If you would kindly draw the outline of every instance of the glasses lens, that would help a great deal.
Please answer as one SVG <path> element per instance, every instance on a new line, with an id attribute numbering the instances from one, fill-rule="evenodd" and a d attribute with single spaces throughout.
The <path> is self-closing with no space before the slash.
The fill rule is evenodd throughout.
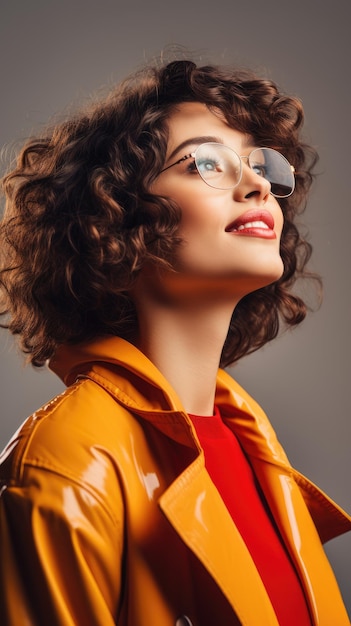
<path id="1" fill-rule="evenodd" d="M 215 143 L 204 143 L 199 146 L 195 153 L 195 162 L 198 172 L 206 183 L 210 186 L 219 189 L 229 189 L 234 187 L 239 183 L 241 176 L 241 160 L 237 153 L 230 148 L 221 144 Z"/>
<path id="2" fill-rule="evenodd" d="M 252 170 L 269 181 L 271 185 L 271 193 L 276 197 L 282 198 L 290 196 L 293 193 L 295 185 L 295 180 L 292 167 L 283 155 L 271 148 L 257 148 L 251 152 L 249 159 L 249 163 Z"/>

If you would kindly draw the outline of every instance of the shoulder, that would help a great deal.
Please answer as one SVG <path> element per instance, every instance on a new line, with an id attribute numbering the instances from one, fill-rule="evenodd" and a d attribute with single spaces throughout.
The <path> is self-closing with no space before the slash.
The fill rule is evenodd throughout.
<path id="1" fill-rule="evenodd" d="M 50 472 L 80 483 L 87 487 L 95 487 L 102 468 L 113 468 L 115 458 L 120 455 L 120 451 L 133 419 L 129 412 L 119 405 L 113 397 L 92 381 L 81 379 L 28 418 L 12 438 L 0 457 L 0 479 L 3 484 L 24 485 L 34 470 Z M 90 470 L 94 466 L 96 472 Z"/>

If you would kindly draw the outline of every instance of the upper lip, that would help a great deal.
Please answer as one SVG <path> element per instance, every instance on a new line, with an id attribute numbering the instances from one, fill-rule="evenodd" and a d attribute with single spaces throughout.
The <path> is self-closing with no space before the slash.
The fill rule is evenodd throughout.
<path id="1" fill-rule="evenodd" d="M 261 221 L 265 223 L 269 229 L 274 230 L 274 220 L 272 214 L 266 210 L 261 210 L 253 209 L 247 211 L 241 215 L 232 222 L 225 228 L 226 232 L 232 231 L 238 229 L 238 227 L 250 222 L 254 222 Z"/>

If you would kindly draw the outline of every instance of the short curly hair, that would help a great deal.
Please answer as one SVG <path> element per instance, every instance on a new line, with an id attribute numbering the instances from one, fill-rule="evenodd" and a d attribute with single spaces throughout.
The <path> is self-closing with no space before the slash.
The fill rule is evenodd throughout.
<path id="1" fill-rule="evenodd" d="M 19 337 L 21 348 L 33 365 L 40 366 L 53 355 L 59 344 L 72 344 L 98 336 L 111 334 L 130 339 L 138 326 L 135 307 L 129 294 L 141 268 L 147 262 L 170 267 L 181 240 L 178 233 L 180 210 L 172 199 L 152 195 L 150 187 L 164 165 L 168 135 L 167 121 L 175 106 L 183 102 L 199 102 L 221 111 L 230 127 L 251 135 L 257 145 L 276 148 L 295 166 L 296 186 L 293 196 L 279 200 L 285 219 L 281 242 L 281 254 L 285 271 L 279 280 L 244 297 L 234 311 L 222 354 L 221 365 L 226 366 L 262 346 L 277 335 L 281 321 L 291 326 L 301 323 L 308 309 L 302 298 L 291 291 L 296 279 L 310 275 L 306 268 L 312 249 L 293 221 L 304 210 L 317 155 L 314 149 L 301 141 L 300 134 L 303 122 L 303 109 L 299 99 L 281 93 L 275 83 L 250 71 L 227 66 L 197 65 L 191 60 L 181 59 L 168 63 L 150 65 L 130 76 L 103 98 L 49 128 L 40 136 L 30 138 L 17 157 L 16 166 L 3 178 L 2 185 L 6 199 L 6 207 L 0 230 L 0 298 L 1 314 L 6 316 L 3 326 Z"/>

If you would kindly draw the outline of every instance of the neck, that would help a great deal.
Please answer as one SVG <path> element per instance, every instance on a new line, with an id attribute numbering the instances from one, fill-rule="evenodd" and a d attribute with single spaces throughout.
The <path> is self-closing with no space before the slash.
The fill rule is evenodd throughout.
<path id="1" fill-rule="evenodd" d="M 139 336 L 137 343 L 138 347 L 157 367 L 173 387 L 187 412 L 199 415 L 212 415 L 213 413 L 217 374 L 222 350 L 227 334 L 234 306 L 233 302 L 220 305 L 216 302 L 211 305 L 197 302 L 188 303 L 178 307 L 168 306 L 163 303 L 143 299 L 138 311 L 140 323 Z"/>

